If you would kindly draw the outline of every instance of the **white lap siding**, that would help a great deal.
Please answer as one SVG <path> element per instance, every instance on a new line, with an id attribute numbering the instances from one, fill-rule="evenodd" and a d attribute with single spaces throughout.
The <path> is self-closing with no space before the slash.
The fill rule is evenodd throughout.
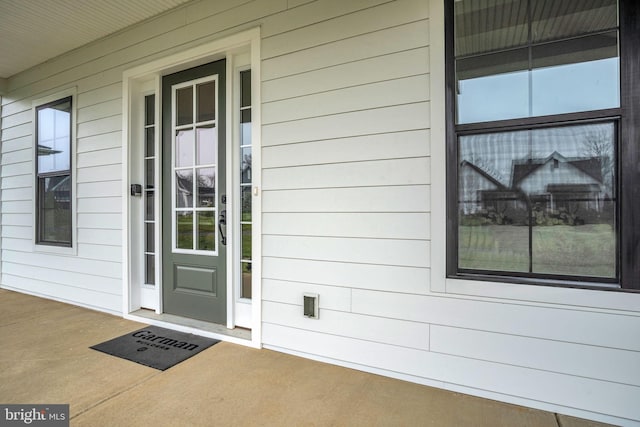
<path id="1" fill-rule="evenodd" d="M 266 347 L 418 382 L 535 407 L 624 424 L 640 421 L 640 302 L 635 294 L 621 299 L 593 291 L 534 289 L 505 297 L 484 292 L 495 287 L 478 282 L 460 294 L 448 293 L 442 267 L 445 220 L 442 209 L 444 154 L 443 122 L 432 123 L 433 109 L 443 109 L 442 99 L 432 96 L 433 72 L 444 65 L 430 62 L 433 39 L 431 28 L 443 18 L 432 14 L 437 1 L 413 0 L 258 0 L 197 1 L 10 78 L 2 107 L 2 286 L 116 313 L 122 311 L 122 185 L 122 71 L 248 28 L 261 26 L 262 196 L 262 338 Z M 77 87 L 78 140 L 75 160 L 78 246 L 76 257 L 33 253 L 33 154 L 31 101 L 71 86 Z M 302 317 L 302 294 L 309 292 L 320 294 L 320 319 Z"/>
<path id="2" fill-rule="evenodd" d="M 640 418 L 636 397 L 640 394 L 640 323 L 636 313 L 596 313 L 587 308 L 538 306 L 534 303 L 503 300 L 491 303 L 479 298 L 461 298 L 451 294 L 431 293 L 431 281 L 445 281 L 431 274 L 431 185 L 443 185 L 430 179 L 432 162 L 444 162 L 444 158 L 431 158 L 431 144 L 445 144 L 430 137 L 429 11 L 424 2 L 397 2 L 326 20 L 278 36 L 278 44 L 266 39 L 263 46 L 263 306 L 263 341 L 268 347 L 430 384 L 549 409 L 565 406 L 558 411 L 611 421 L 606 415 L 621 417 L 624 424 Z M 320 294 L 320 320 L 302 317 L 302 294 L 310 292 Z M 391 20 L 384 11 L 401 4 L 412 11 L 406 15 L 394 14 Z M 323 28 L 332 28 L 330 39 L 317 40 Z"/>

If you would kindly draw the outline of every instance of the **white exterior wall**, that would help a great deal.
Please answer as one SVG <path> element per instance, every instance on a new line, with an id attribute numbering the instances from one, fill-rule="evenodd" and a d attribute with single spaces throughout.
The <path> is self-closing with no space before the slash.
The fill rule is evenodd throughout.
<path id="1" fill-rule="evenodd" d="M 116 313 L 122 311 L 122 73 L 126 69 L 260 24 L 262 32 L 262 234 L 262 341 L 265 347 L 467 393 L 578 416 L 631 425 L 640 421 L 640 296 L 636 294 L 445 280 L 445 206 L 444 63 L 442 6 L 438 0 L 377 0 L 257 1 L 226 0 L 196 2 L 10 78 L 2 106 L 2 286 Z M 71 87 L 77 90 L 78 137 L 76 154 L 78 247 L 76 256 L 33 253 L 33 155 L 31 100 Z M 320 294 L 320 320 L 302 317 L 302 294 L 306 291 Z"/>

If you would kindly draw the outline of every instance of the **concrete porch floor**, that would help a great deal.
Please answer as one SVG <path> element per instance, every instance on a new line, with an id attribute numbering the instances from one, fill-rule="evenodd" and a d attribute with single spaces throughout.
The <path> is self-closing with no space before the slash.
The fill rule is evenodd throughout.
<path id="1" fill-rule="evenodd" d="M 100 312 L 0 289 L 0 403 L 47 404 L 70 403 L 71 426 L 80 426 L 360 426 L 526 426 L 595 427 L 603 424 L 446 391 L 305 359 L 267 350 L 256 350 L 228 343 L 220 343 L 163 372 L 93 350 L 90 346 L 140 328 L 144 325 Z"/>

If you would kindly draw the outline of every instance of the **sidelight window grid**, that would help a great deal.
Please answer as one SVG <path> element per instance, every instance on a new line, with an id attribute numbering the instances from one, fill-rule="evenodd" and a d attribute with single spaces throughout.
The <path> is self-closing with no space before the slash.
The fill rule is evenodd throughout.
<path id="1" fill-rule="evenodd" d="M 144 211 L 144 257 L 145 261 L 144 272 L 144 283 L 148 285 L 155 285 L 155 256 L 157 251 L 155 238 L 157 223 L 155 208 L 156 191 L 155 180 L 155 163 L 156 159 L 155 136 L 155 95 L 147 95 L 144 99 L 144 124 L 143 128 L 144 138 L 144 182 L 143 189 Z"/>
<path id="2" fill-rule="evenodd" d="M 241 298 L 251 298 L 252 245 L 252 217 L 251 213 L 252 203 L 252 151 L 251 128 L 251 115 L 252 111 L 251 100 L 251 70 L 242 70 L 240 74 L 240 166 L 241 222 L 240 220 L 241 236 Z"/>

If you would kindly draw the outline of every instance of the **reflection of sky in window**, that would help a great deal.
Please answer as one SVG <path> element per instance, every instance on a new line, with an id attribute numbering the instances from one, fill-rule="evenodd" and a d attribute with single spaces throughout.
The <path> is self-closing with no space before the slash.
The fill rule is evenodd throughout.
<path id="1" fill-rule="evenodd" d="M 241 145 L 251 145 L 251 122 L 247 122 L 245 123 L 241 123 Z"/>
<path id="2" fill-rule="evenodd" d="M 212 126 L 213 127 L 201 127 L 197 128 L 197 157 L 198 155 L 197 164 L 200 165 L 212 165 L 217 163 L 217 128 Z"/>
<path id="3" fill-rule="evenodd" d="M 70 166 L 70 157 L 69 153 L 70 139 L 70 113 L 53 108 L 46 108 L 38 110 L 38 173 L 69 170 Z"/>
<path id="4" fill-rule="evenodd" d="M 458 123 L 469 123 L 523 117 L 528 116 L 528 72 L 506 73 L 459 81 L 458 85 L 459 89 L 457 100 L 458 106 Z"/>
<path id="5" fill-rule="evenodd" d="M 609 58 L 600 60 L 537 69 L 532 72 L 533 98 L 533 116 L 544 115 L 619 107 L 618 58 Z"/>
<path id="6" fill-rule="evenodd" d="M 607 59 L 534 69 L 535 70 L 494 75 L 458 81 L 458 123 L 469 123 L 543 115 L 557 114 L 619 107 L 618 57 Z M 531 100 L 529 93 L 529 78 L 531 78 Z"/>
<path id="7" fill-rule="evenodd" d="M 176 140 L 175 165 L 178 167 L 192 166 L 194 162 L 194 132 L 191 128 L 187 130 L 179 130 L 176 134 Z"/>

